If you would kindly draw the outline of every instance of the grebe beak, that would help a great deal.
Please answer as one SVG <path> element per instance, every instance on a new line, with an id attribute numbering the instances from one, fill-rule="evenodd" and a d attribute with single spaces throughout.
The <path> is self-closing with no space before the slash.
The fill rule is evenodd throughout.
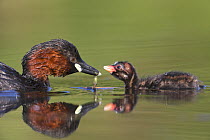
<path id="1" fill-rule="evenodd" d="M 111 73 L 116 72 L 116 71 L 114 67 L 115 66 L 110 65 L 102 67 L 107 71 Z"/>
<path id="2" fill-rule="evenodd" d="M 78 72 L 80 72 L 92 75 L 97 76 L 98 76 L 102 75 L 98 70 L 87 64 L 83 61 L 84 62 L 80 62 L 75 64 L 75 68 L 76 68 Z"/>

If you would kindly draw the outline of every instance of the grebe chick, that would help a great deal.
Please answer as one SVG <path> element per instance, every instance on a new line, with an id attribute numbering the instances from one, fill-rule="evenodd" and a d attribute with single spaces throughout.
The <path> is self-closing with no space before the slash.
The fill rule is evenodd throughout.
<path id="1" fill-rule="evenodd" d="M 26 53 L 22 60 L 22 64 L 23 72 L 21 76 L 17 71 L 3 63 L 0 62 L 0 90 L 37 90 L 44 89 L 50 86 L 48 78 L 49 74 L 50 75 L 61 77 L 78 72 L 82 72 L 88 74 L 98 76 L 102 74 L 97 70 L 91 66 L 87 64 L 82 60 L 76 47 L 72 44 L 65 40 L 61 39 L 55 39 L 50 41 L 38 44 L 32 47 L 30 51 Z"/>
<path id="2" fill-rule="evenodd" d="M 202 85 L 200 85 L 200 81 L 193 75 L 188 73 L 182 72 L 173 71 L 162 74 L 157 75 L 141 79 L 138 79 L 137 73 L 136 73 L 135 69 L 131 63 L 124 61 L 119 61 L 121 62 L 117 62 L 112 65 L 104 66 L 104 69 L 109 72 L 112 75 L 118 79 L 123 81 L 125 83 L 125 87 L 127 88 L 144 89 L 166 90 L 177 89 L 197 89 L 205 87 Z"/>

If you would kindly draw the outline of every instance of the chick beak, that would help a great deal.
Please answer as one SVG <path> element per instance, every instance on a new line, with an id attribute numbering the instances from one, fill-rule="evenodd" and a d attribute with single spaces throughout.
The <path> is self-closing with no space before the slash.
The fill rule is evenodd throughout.
<path id="1" fill-rule="evenodd" d="M 116 108 L 116 104 L 112 103 L 110 103 L 106 105 L 105 104 L 104 111 L 112 111 Z"/>
<path id="2" fill-rule="evenodd" d="M 111 65 L 107 65 L 109 66 L 104 66 L 104 69 L 110 73 L 116 72 L 115 67 Z"/>

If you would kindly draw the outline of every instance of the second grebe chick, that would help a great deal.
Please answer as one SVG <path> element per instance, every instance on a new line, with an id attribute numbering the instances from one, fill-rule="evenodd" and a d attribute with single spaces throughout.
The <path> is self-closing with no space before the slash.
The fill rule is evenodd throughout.
<path id="1" fill-rule="evenodd" d="M 112 65 L 104 66 L 104 69 L 107 71 L 112 75 L 118 79 L 123 81 L 125 83 L 125 87 L 127 88 L 144 89 L 151 89 L 162 90 L 181 89 L 197 89 L 202 88 L 204 87 L 197 78 L 197 77 L 189 73 L 183 72 L 173 71 L 162 74 L 157 75 L 145 78 L 139 79 L 138 78 L 137 74 L 134 67 L 131 63 L 124 61 L 119 61 L 121 62 L 117 62 Z"/>
<path id="2" fill-rule="evenodd" d="M 24 90 L 41 88 L 50 86 L 48 78 L 49 74 L 50 75 L 61 77 L 78 72 L 82 72 L 88 74 L 98 76 L 102 74 L 97 70 L 91 66 L 87 64 L 82 60 L 76 47 L 72 44 L 65 40 L 61 39 L 55 39 L 50 41 L 49 41 L 33 46 L 30 51 L 26 53 L 22 60 L 23 74 L 21 75 L 16 71 L 12 68 L 3 63 L 0 63 L 0 90 Z"/>

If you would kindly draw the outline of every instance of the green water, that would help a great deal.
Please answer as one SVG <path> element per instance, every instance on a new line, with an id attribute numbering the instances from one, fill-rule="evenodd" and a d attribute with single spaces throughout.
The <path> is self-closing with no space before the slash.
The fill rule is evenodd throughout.
<path id="1" fill-rule="evenodd" d="M 199 77 L 206 85 L 210 85 L 210 53 L 210 30 L 209 26 L 210 20 L 210 2 L 206 0 L 199 1 L 175 0 L 170 1 L 166 0 L 160 0 L 156 1 L 152 0 L 107 0 L 105 1 L 93 0 L 84 1 L 80 0 L 17 0 L 0 0 L 0 61 L 14 68 L 21 73 L 22 72 L 21 61 L 24 54 L 34 45 L 56 38 L 62 38 L 71 42 L 77 46 L 81 56 L 86 62 L 99 70 L 103 75 L 98 78 L 98 86 L 103 87 L 122 87 L 123 83 L 114 78 L 103 70 L 103 66 L 114 63 L 119 60 L 126 60 L 132 63 L 140 76 L 144 76 L 157 74 L 172 70 L 176 70 L 189 72 Z M 88 112 L 81 120 L 78 129 L 69 136 L 62 139 L 91 139 L 93 140 L 98 139 L 102 140 L 113 139 L 119 140 L 129 139 L 156 140 L 181 139 L 185 140 L 210 139 L 210 89 L 208 88 L 198 94 L 190 100 L 169 100 L 165 98 L 145 96 L 139 96 L 137 104 L 132 112 L 123 114 L 117 114 L 113 112 L 107 112 L 103 111 L 104 106 L 117 98 L 123 99 L 123 96 L 112 96 L 112 94 L 123 94 L 124 90 L 122 88 L 113 90 L 99 90 L 98 93 L 101 104 L 96 108 Z M 73 89 L 68 87 L 75 87 L 92 86 L 93 80 L 93 76 L 78 73 L 62 78 L 50 77 L 52 91 L 70 91 L 70 96 L 52 96 L 49 103 L 64 102 L 76 104 L 82 104 L 87 102 L 94 101 L 92 92 L 88 91 Z M 3 115 L 0 119 L 0 140 L 25 140 L 32 139 L 47 140 L 52 138 L 39 133 L 31 129 L 22 119 L 22 107 L 20 106 L 17 110 L 11 111 Z"/>

